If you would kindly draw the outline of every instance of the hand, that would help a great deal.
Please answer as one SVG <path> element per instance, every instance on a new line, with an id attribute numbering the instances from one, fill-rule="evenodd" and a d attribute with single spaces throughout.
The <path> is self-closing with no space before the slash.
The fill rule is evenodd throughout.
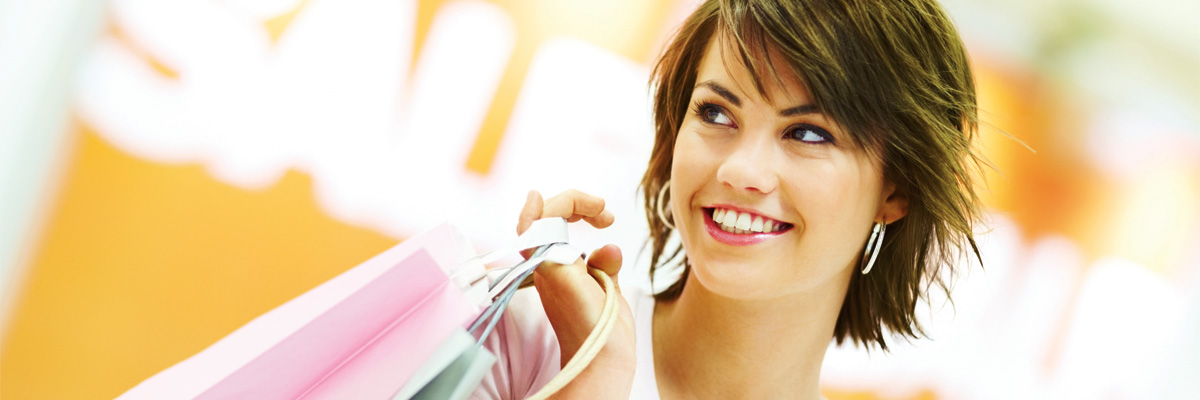
<path id="1" fill-rule="evenodd" d="M 600 269 L 610 276 L 615 284 L 622 264 L 621 250 L 616 246 L 610 244 L 593 251 L 586 261 L 582 259 L 571 265 L 545 263 L 535 270 L 534 281 L 547 316 L 557 336 L 561 351 L 561 361 L 564 366 L 579 349 L 596 324 L 602 311 L 605 295 L 603 288 L 587 271 L 588 267 Z M 619 302 L 618 320 L 608 341 L 582 374 L 560 392 L 558 397 L 574 397 L 573 393 L 589 398 L 605 397 L 601 393 L 612 393 L 615 398 L 624 398 L 628 396 L 636 364 L 635 347 L 635 334 L 632 313 L 617 287 L 616 295 Z M 537 219 L 559 217 L 572 222 L 583 220 L 597 228 L 606 228 L 614 222 L 613 214 L 604 208 L 604 199 L 570 189 L 544 202 L 539 192 L 531 191 L 520 215 L 517 230 L 521 234 Z"/>

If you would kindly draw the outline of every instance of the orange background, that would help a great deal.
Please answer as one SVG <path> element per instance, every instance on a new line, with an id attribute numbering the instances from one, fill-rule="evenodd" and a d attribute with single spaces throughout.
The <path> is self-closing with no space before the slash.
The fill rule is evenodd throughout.
<path id="1" fill-rule="evenodd" d="M 78 116 L 70 123 L 69 144 L 61 150 L 62 172 L 30 253 L 11 313 L 7 316 L 0 358 L 0 399 L 63 399 L 112 398 L 155 373 L 199 351 L 250 320 L 402 240 L 331 218 L 314 200 L 312 178 L 303 172 L 291 171 L 265 189 L 249 191 L 213 178 L 200 164 L 164 165 L 122 151 Z M 1051 235 L 1069 238 L 1090 261 L 1114 257 L 1131 261 L 1169 280 L 1196 276 L 1196 264 L 1187 261 L 1200 219 L 1200 148 L 1195 141 L 1174 142 L 1139 179 L 1117 179 L 1104 172 L 1086 153 L 1093 107 L 1036 65 L 1004 62 L 986 46 L 971 42 L 986 123 L 980 144 L 997 169 L 989 173 L 988 202 L 994 213 L 1013 220 L 1025 244 Z M 464 169 L 487 178 L 536 50 L 547 38 L 571 35 L 648 66 L 663 40 L 692 6 L 691 1 L 634 2 L 581 2 L 494 0 L 514 21 L 517 42 Z M 143 47 L 116 22 L 112 21 L 101 35 L 118 39 L 165 79 L 180 79 L 174 68 Z M 446 0 L 419 0 L 415 31 L 414 64 L 436 12 Z M 274 39 L 287 34 L 290 21 L 310 3 L 302 0 L 295 9 L 261 22 Z M 829 398 L 876 398 L 871 389 L 828 387 Z M 907 397 L 939 398 L 931 388 Z M 1047 365 L 1055 363 L 1054 351 L 1045 355 Z M 1034 152 L 1001 131 L 1026 143 Z"/>

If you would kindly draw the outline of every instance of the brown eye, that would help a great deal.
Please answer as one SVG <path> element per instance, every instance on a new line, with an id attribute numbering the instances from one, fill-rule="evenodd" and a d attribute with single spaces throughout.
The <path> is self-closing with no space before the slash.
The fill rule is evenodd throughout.
<path id="1" fill-rule="evenodd" d="M 700 119 L 707 123 L 728 126 L 733 126 L 732 120 L 723 108 L 709 103 L 697 105 L 695 112 Z"/>
<path id="2" fill-rule="evenodd" d="M 795 140 L 807 143 L 817 144 L 824 143 L 833 143 L 832 135 L 823 129 L 812 125 L 800 125 L 787 130 L 784 135 L 785 139 Z"/>

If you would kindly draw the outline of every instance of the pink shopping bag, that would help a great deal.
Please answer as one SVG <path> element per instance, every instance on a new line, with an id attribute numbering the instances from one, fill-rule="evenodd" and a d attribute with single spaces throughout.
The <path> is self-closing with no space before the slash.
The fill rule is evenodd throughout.
<path id="1" fill-rule="evenodd" d="M 156 375 L 123 394 L 120 399 L 173 399 L 177 398 L 246 399 L 390 398 L 408 379 L 434 353 L 440 343 L 479 314 L 479 307 L 446 274 L 474 255 L 473 249 L 446 224 L 425 234 L 410 239 L 257 318 L 200 353 Z"/>

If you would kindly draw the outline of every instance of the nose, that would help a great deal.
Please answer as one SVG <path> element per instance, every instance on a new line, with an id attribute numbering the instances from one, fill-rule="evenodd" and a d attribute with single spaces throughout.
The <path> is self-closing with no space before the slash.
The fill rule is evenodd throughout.
<path id="1" fill-rule="evenodd" d="M 737 140 L 719 167 L 717 173 L 717 179 L 722 183 L 738 190 L 746 190 L 765 194 L 773 192 L 778 184 L 778 177 L 774 169 L 772 135 L 750 135 L 746 134 Z"/>

